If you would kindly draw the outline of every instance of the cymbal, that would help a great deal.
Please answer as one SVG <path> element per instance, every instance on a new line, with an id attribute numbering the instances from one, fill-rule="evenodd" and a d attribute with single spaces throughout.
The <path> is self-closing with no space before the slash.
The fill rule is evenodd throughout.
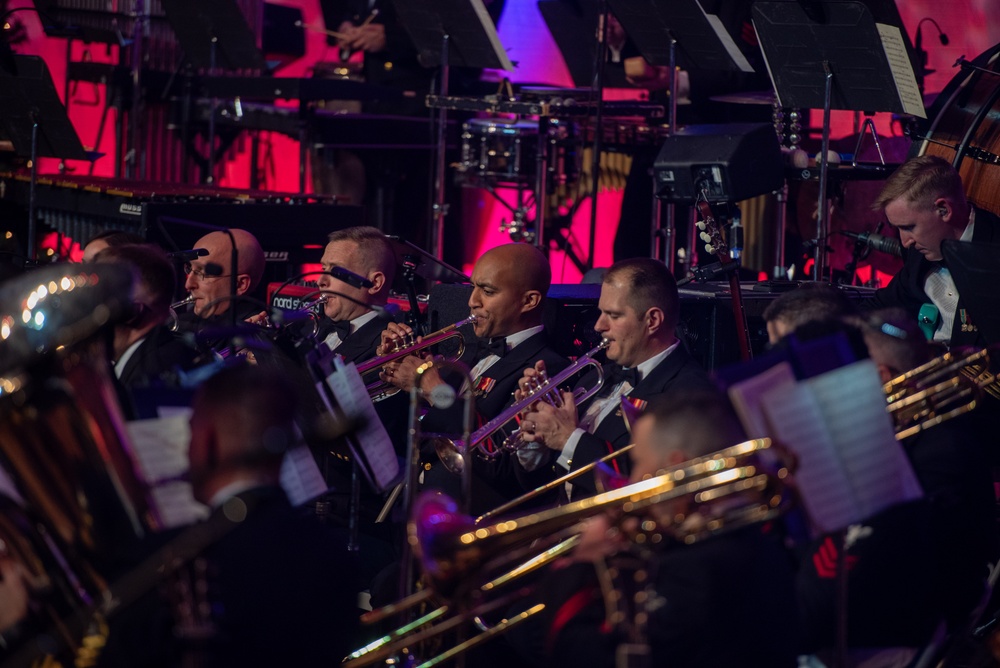
<path id="1" fill-rule="evenodd" d="M 776 97 L 773 91 L 748 91 L 743 92 L 714 96 L 710 98 L 713 101 L 718 102 L 739 104 L 770 105 L 776 102 Z"/>

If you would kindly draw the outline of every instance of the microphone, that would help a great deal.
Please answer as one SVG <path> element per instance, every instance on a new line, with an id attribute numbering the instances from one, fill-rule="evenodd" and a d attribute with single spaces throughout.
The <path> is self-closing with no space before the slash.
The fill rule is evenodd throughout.
<path id="1" fill-rule="evenodd" d="M 922 93 L 924 86 L 924 82 L 926 75 L 934 73 L 936 71 L 927 67 L 929 56 L 927 51 L 922 48 L 922 24 L 929 21 L 937 30 L 939 40 L 942 46 L 947 46 L 950 42 L 948 37 L 933 18 L 929 17 L 924 17 L 919 21 L 914 42 L 914 48 L 918 57 L 918 71 L 915 72 L 919 87 Z"/>
<path id="2" fill-rule="evenodd" d="M 902 258 L 902 246 L 898 239 L 867 232 L 859 233 L 844 231 L 840 233 L 855 240 L 858 244 L 862 244 L 871 249 L 884 253 L 897 256 Z"/>
<path id="3" fill-rule="evenodd" d="M 209 262 L 205 264 L 204 270 L 203 270 L 206 276 L 218 277 L 223 275 L 224 269 L 219 263 Z"/>
<path id="4" fill-rule="evenodd" d="M 167 254 L 167 257 L 176 262 L 189 262 L 198 258 L 206 256 L 209 254 L 208 250 L 203 248 L 198 248 L 196 249 L 176 251 Z"/>
<path id="5" fill-rule="evenodd" d="M 368 288 L 373 287 L 373 283 L 364 277 L 340 267 L 330 267 L 332 268 L 324 273 L 338 279 L 347 284 L 357 288 Z"/>

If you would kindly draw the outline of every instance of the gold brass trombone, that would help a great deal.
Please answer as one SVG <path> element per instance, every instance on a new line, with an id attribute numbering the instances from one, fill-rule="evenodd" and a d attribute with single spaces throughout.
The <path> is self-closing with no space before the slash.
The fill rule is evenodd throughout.
<path id="1" fill-rule="evenodd" d="M 458 328 L 477 322 L 478 316 L 471 315 L 466 318 L 425 336 L 418 343 L 414 340 L 408 340 L 393 350 L 357 365 L 357 370 L 362 377 L 379 371 L 386 365 L 406 357 L 426 350 L 449 339 L 457 338 L 459 345 L 458 351 L 451 357 L 449 361 L 456 361 L 462 356 L 465 350 L 465 336 Z M 385 392 L 394 387 L 380 380 L 366 385 L 369 395 L 374 396 Z"/>
<path id="2" fill-rule="evenodd" d="M 985 391 L 1000 399 L 1000 386 L 990 368 L 989 348 L 950 351 L 889 381 L 883 386 L 888 404 L 887 408 L 894 422 L 897 439 L 901 440 L 975 409 Z"/>
<path id="3" fill-rule="evenodd" d="M 655 547 L 668 537 L 681 544 L 690 544 L 725 531 L 768 520 L 783 512 L 791 501 L 784 482 L 790 471 L 780 453 L 776 454 L 769 439 L 754 439 L 684 463 L 647 480 L 563 506 L 488 525 L 476 525 L 471 519 L 458 513 L 454 502 L 439 494 L 422 496 L 408 525 L 409 544 L 413 546 L 432 590 L 449 602 L 447 608 L 463 610 L 455 618 L 434 611 L 425 616 L 446 619 L 414 636 L 397 633 L 387 634 L 385 643 L 375 643 L 351 655 L 348 667 L 357 668 L 382 660 L 423 640 L 455 628 L 482 615 L 487 607 L 496 607 L 493 601 L 480 605 L 471 605 L 472 598 L 519 579 L 521 569 L 533 570 L 536 562 L 547 563 L 556 557 L 543 550 L 554 550 L 557 557 L 573 547 L 572 541 L 533 550 L 539 555 L 510 570 L 510 559 L 538 539 L 565 540 L 567 532 L 578 533 L 577 522 L 608 511 L 619 511 L 626 516 L 641 514 L 657 504 L 676 501 L 676 508 L 670 507 L 670 524 L 636 536 L 635 540 Z M 482 641 L 478 636 L 448 651 L 448 658 Z M 509 620 L 515 624 L 542 609 L 536 605 Z M 489 580 L 488 573 L 507 567 L 507 573 Z M 489 634 L 503 632 L 509 621 L 493 627 Z M 436 657 L 421 665 L 435 665 L 444 657 Z M 518 591 L 515 596 L 522 599 L 527 593 Z"/>
<path id="4" fill-rule="evenodd" d="M 489 421 L 471 435 L 468 444 L 444 438 L 433 439 L 435 450 L 445 467 L 454 474 L 461 474 L 464 469 L 467 454 L 477 447 L 484 458 L 491 459 L 497 456 L 503 451 L 514 452 L 523 446 L 520 429 L 516 429 L 504 440 L 499 448 L 492 450 L 483 447 L 494 433 L 536 402 L 542 400 L 556 403 L 561 401 L 559 394 L 559 387 L 588 366 L 592 366 L 597 370 L 598 378 L 592 387 L 576 389 L 574 393 L 574 400 L 578 404 L 590 398 L 602 388 L 604 378 L 602 365 L 593 358 L 611 343 L 603 338 L 598 346 L 578 358 L 575 362 L 553 377 L 545 379 L 532 393 L 518 401 Z"/>

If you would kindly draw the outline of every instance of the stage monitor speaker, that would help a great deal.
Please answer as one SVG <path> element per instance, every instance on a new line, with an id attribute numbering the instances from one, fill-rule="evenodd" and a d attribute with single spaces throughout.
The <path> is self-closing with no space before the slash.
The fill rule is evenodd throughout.
<path id="1" fill-rule="evenodd" d="M 666 139 L 654 164 L 654 169 L 657 197 L 674 203 L 694 203 L 704 191 L 709 203 L 736 202 L 780 189 L 783 184 L 784 167 L 779 145 L 773 126 L 769 124 L 724 124 L 720 125 L 696 125 L 685 127 Z"/>

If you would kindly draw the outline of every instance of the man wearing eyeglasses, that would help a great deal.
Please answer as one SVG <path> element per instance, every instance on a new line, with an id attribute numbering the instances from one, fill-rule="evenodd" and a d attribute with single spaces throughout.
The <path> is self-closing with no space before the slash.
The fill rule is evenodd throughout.
<path id="1" fill-rule="evenodd" d="M 182 330 L 198 332 L 208 328 L 225 326 L 231 316 L 230 309 L 236 309 L 237 321 L 243 321 L 261 310 L 259 302 L 250 302 L 248 295 L 254 291 L 262 279 L 265 263 L 263 250 L 255 237 L 244 229 L 230 229 L 232 240 L 227 232 L 214 231 L 202 237 L 194 244 L 194 248 L 205 248 L 209 254 L 183 265 L 186 276 L 184 287 L 194 299 L 192 311 L 179 316 L 179 325 Z M 232 262 L 233 240 L 236 245 L 236 284 L 235 295 L 231 295 L 233 266 Z M 214 349 L 226 341 L 199 341 Z"/>

